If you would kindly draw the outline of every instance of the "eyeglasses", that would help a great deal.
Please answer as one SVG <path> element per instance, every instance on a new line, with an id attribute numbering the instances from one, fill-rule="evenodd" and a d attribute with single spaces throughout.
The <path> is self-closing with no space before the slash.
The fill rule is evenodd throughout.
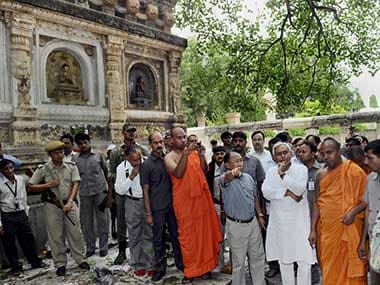
<path id="1" fill-rule="evenodd" d="M 284 150 L 286 151 L 278 152 L 274 153 L 276 154 L 276 156 L 282 157 L 280 156 L 285 156 L 289 154 L 289 150 Z"/>

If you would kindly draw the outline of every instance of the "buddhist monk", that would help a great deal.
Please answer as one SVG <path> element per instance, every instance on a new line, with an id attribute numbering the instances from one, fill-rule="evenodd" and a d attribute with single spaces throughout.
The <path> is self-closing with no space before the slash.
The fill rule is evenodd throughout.
<path id="1" fill-rule="evenodd" d="M 313 205 L 313 210 L 311 230 L 309 240 L 313 248 L 317 243 L 317 247 L 322 275 L 322 281 L 323 285 L 352 285 L 367 284 L 365 263 L 361 261 L 357 253 L 357 249 L 359 245 L 363 218 L 362 212 L 365 208 L 366 204 L 362 199 L 366 183 L 366 174 L 358 165 L 351 161 L 347 161 L 343 162 L 340 153 L 340 145 L 334 138 L 326 138 L 321 146 L 320 152 L 327 166 L 317 174 L 316 181 L 316 198 Z"/>
<path id="2" fill-rule="evenodd" d="M 165 158 L 165 162 L 167 169 L 171 176 L 173 185 L 173 205 L 178 225 L 178 232 L 181 250 L 183 258 L 185 279 L 184 277 L 184 283 L 189 282 L 195 277 L 201 276 L 205 279 L 210 278 L 210 271 L 216 267 L 218 260 L 219 244 L 222 240 L 218 218 L 217 214 L 215 210 L 205 175 L 207 169 L 207 165 L 204 154 L 205 149 L 195 142 L 186 144 L 186 134 L 182 128 L 177 127 L 172 130 L 173 149 Z"/>

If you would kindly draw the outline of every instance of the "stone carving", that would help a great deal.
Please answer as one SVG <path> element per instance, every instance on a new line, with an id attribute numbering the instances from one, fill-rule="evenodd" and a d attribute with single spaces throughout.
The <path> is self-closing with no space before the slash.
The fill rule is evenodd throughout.
<path id="1" fill-rule="evenodd" d="M 173 73 L 170 78 L 170 92 L 172 96 L 173 102 L 173 112 L 176 114 L 180 114 L 181 112 L 181 106 L 179 90 L 179 79 Z"/>
<path id="2" fill-rule="evenodd" d="M 31 104 L 31 96 L 29 95 L 30 85 L 30 78 L 24 75 L 23 74 L 20 78 L 17 86 L 18 86 L 19 97 L 18 100 L 18 106 L 23 107 L 29 107 Z"/>
<path id="3" fill-rule="evenodd" d="M 117 0 L 103 0 L 104 4 L 104 12 L 110 15 L 114 15 L 115 13 L 115 9 L 117 2 Z"/>
<path id="4" fill-rule="evenodd" d="M 173 25 L 174 24 L 173 15 L 171 11 L 165 11 L 164 16 L 164 22 L 165 26 L 171 28 Z"/>
<path id="5" fill-rule="evenodd" d="M 118 37 L 112 36 L 108 36 L 107 42 L 105 42 L 106 54 L 106 70 L 107 88 L 107 92 L 109 100 L 110 118 L 110 122 L 109 126 L 111 135 L 112 143 L 121 143 L 122 141 L 121 133 L 120 131 L 124 122 L 125 118 L 124 111 L 124 102 L 122 88 L 121 66 L 122 62 L 123 39 Z"/>
<path id="6" fill-rule="evenodd" d="M 131 15 L 136 15 L 140 10 L 140 1 L 138 0 L 126 0 L 127 2 L 127 7 L 128 13 L 133 14 Z"/>
<path id="7" fill-rule="evenodd" d="M 88 0 L 77 0 L 77 4 L 80 6 L 84 7 L 89 8 L 89 5 Z"/>
<path id="8" fill-rule="evenodd" d="M 5 143 L 5 142 L 8 143 L 9 141 L 9 127 L 7 126 L 1 126 L 0 129 L 0 142 Z"/>
<path id="9" fill-rule="evenodd" d="M 146 10 L 146 14 L 148 18 L 148 19 L 153 21 L 157 19 L 158 17 L 158 6 L 151 3 L 150 2 L 147 6 Z"/>
<path id="10" fill-rule="evenodd" d="M 53 51 L 48 57 L 46 66 L 47 90 L 47 96 L 51 101 L 59 104 L 72 105 L 82 105 L 87 103 L 88 99 L 84 97 L 82 83 L 81 69 L 77 60 L 69 53 L 62 51 Z"/>

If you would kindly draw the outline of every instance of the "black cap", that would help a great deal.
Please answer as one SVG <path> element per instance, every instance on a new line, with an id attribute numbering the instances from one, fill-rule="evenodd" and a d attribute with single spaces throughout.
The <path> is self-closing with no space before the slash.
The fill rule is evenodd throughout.
<path id="1" fill-rule="evenodd" d="M 131 126 L 127 123 L 123 125 L 123 131 L 131 132 L 135 132 L 136 130 L 136 128 L 132 126 Z"/>

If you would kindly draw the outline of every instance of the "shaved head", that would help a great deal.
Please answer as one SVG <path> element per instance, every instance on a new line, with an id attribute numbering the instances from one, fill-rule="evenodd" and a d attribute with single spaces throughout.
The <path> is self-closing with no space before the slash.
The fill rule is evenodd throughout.
<path id="1" fill-rule="evenodd" d="M 174 136 L 180 134 L 185 133 L 184 129 L 180 127 L 175 127 L 171 130 L 172 136 Z"/>
<path id="2" fill-rule="evenodd" d="M 336 150 L 340 150 L 340 143 L 333 138 L 329 137 L 325 139 L 324 139 L 322 144 L 328 146 L 326 145 L 330 146 L 333 146 Z"/>

